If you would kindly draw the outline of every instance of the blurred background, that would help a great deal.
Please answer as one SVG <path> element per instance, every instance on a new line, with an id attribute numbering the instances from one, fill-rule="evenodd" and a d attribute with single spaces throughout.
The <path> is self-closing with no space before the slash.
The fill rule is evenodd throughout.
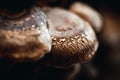
<path id="1" fill-rule="evenodd" d="M 104 19 L 104 23 L 103 28 L 101 33 L 99 33 L 98 38 L 100 44 L 97 52 L 95 57 L 91 63 L 83 64 L 85 67 L 83 66 L 84 69 L 83 70 L 85 69 L 82 74 L 82 72 L 79 74 L 81 74 L 83 78 L 81 79 L 92 80 L 120 80 L 120 44 L 119 46 L 120 42 L 120 14 L 119 16 L 120 12 L 120 1 L 118 0 L 81 0 L 81 1 L 86 3 L 91 6 L 99 12 L 100 12 Z M 95 73 L 97 74 L 93 74 L 93 72 Z M 88 68 L 89 70 L 87 73 Z M 91 66 L 89 67 L 89 64 Z M 88 77 L 85 76 L 87 75 Z M 85 65 L 88 65 L 88 66 L 87 66 Z M 91 70 L 90 68 L 91 67 Z M 86 74 L 85 72 L 86 71 Z M 92 74 L 89 74 L 90 73 Z"/>
<path id="2" fill-rule="evenodd" d="M 68 8 L 73 2 L 78 1 L 83 2 L 89 5 L 99 12 L 103 17 L 104 19 L 104 24 L 101 32 L 98 34 L 97 35 L 99 42 L 99 47 L 94 58 L 90 61 L 86 63 L 80 65 L 80 70 L 74 80 L 120 80 L 120 1 L 118 0 L 47 0 L 48 4 L 46 5 L 53 6 L 59 6 L 64 8 Z M 0 80 L 12 79 L 15 80 L 55 80 L 62 80 L 62 77 L 66 76 L 68 74 L 66 73 L 72 72 L 73 68 L 65 69 L 58 69 L 51 67 L 40 65 L 38 62 L 34 63 L 26 63 L 16 64 L 12 64 L 6 60 L 7 61 L 3 60 L 4 61 L 0 61 Z M 39 1 L 40 3 L 38 4 L 44 5 L 44 3 L 47 1 L 43 1 L 43 3 L 40 1 Z M 66 75 L 63 75 L 64 73 Z M 62 74 L 63 76 L 61 77 Z"/>

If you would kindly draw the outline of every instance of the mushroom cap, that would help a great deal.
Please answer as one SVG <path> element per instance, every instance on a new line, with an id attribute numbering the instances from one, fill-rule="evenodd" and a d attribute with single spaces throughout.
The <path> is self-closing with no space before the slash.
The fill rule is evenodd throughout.
<path id="1" fill-rule="evenodd" d="M 103 19 L 101 15 L 95 10 L 91 7 L 83 3 L 79 2 L 75 2 L 71 5 L 70 10 L 71 11 L 75 13 L 90 23 L 95 31 L 99 33 L 101 31 L 103 23 Z"/>
<path id="2" fill-rule="evenodd" d="M 51 36 L 52 40 L 52 48 L 50 53 L 44 56 L 45 57 L 40 60 L 40 63 L 48 65 L 57 67 L 62 66 L 67 66 L 78 63 L 82 63 L 88 61 L 92 58 L 96 51 L 98 46 L 98 42 L 96 38 L 96 36 L 93 30 L 89 24 L 88 22 L 84 21 L 84 20 L 73 13 L 66 10 L 65 10 L 58 8 L 52 8 L 54 9 L 48 8 L 43 8 L 43 10 L 47 16 L 48 18 L 48 22 L 49 32 Z"/>
<path id="3" fill-rule="evenodd" d="M 28 60 L 36 60 L 42 58 L 44 54 L 49 52 L 51 49 L 51 41 L 50 36 L 47 29 L 46 18 L 45 14 L 41 11 L 41 9 L 37 7 L 33 7 L 32 9 L 28 10 L 26 10 L 22 13 L 17 16 L 12 15 L 14 16 L 9 15 L 9 13 L 2 14 L 1 12 L 0 17 L 0 58 L 9 58 L 14 60 L 14 59 L 19 61 Z"/>

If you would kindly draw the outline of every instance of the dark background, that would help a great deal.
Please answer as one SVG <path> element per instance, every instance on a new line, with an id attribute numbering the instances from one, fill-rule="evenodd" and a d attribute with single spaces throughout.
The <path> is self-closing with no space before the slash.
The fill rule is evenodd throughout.
<path id="1" fill-rule="evenodd" d="M 67 1 L 62 0 L 52 1 L 48 0 L 47 2 L 50 2 L 46 5 L 53 6 L 61 6 L 64 8 L 68 8 L 74 1 L 78 1 L 83 2 L 89 5 L 95 9 L 102 15 L 104 19 L 104 23 L 102 31 L 98 34 L 97 35 L 99 42 L 100 45 L 96 54 L 92 61 L 91 61 L 87 63 L 81 64 L 81 68 L 80 71 L 75 80 L 120 80 L 120 14 L 120 1 L 118 0 L 65 0 Z M 37 62 L 25 63 L 13 64 L 6 60 L 1 60 L 0 63 L 0 80 L 12 79 L 17 80 L 56 80 L 54 76 L 59 77 L 56 75 L 60 75 L 65 72 L 63 71 L 65 70 L 60 70 L 50 67 L 43 66 L 41 65 Z M 0 9 L 6 8 L 15 11 L 23 8 L 30 7 L 34 2 L 35 1 L 31 0 L 33 2 L 30 2 L 30 0 L 23 1 L 19 2 L 19 0 L 11 0 L 11 2 L 7 0 L 7 5 L 5 1 L 0 0 Z M 13 4 L 17 3 L 19 5 L 13 5 L 11 8 L 11 3 Z M 24 2 L 23 6 L 22 6 L 18 3 L 23 3 Z M 40 0 L 39 3 L 40 1 L 42 5 L 42 3 Z M 15 1 L 17 2 L 14 2 Z M 27 4 L 29 5 L 26 5 Z"/>

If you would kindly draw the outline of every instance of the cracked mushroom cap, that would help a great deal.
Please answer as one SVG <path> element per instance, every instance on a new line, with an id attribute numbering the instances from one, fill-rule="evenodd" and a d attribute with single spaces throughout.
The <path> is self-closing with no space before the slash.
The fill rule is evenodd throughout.
<path id="1" fill-rule="evenodd" d="M 91 7 L 83 3 L 77 2 L 76 2 L 72 4 L 70 8 L 70 12 L 71 11 L 75 13 L 87 21 L 91 24 L 95 31 L 99 33 L 101 31 L 103 23 L 103 19 L 101 15 L 95 10 Z"/>
<path id="2" fill-rule="evenodd" d="M 52 51 L 39 61 L 43 64 L 49 65 L 57 67 L 62 66 L 67 66 L 78 63 L 82 63 L 90 60 L 94 55 L 98 46 L 98 42 L 97 40 L 94 32 L 90 25 L 85 21 L 84 20 L 73 13 L 59 8 L 52 8 L 54 9 L 48 8 L 43 8 L 43 10 L 46 14 L 49 20 L 48 19 L 49 32 L 51 36 L 52 40 Z"/>
<path id="3" fill-rule="evenodd" d="M 48 53 L 51 49 L 51 41 L 50 36 L 47 29 L 46 21 L 46 17 L 44 13 L 37 7 L 33 7 L 32 9 L 28 10 L 24 10 L 20 12 L 16 13 L 8 12 L 10 11 L 2 10 L 0 13 L 0 58 L 8 58 L 18 60 L 35 60 L 39 59 L 43 57 L 45 53 Z"/>

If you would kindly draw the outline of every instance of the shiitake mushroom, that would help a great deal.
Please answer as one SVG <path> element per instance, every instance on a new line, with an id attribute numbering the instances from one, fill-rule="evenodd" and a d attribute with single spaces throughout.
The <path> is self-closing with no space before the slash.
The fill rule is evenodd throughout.
<path id="1" fill-rule="evenodd" d="M 52 39 L 52 48 L 50 53 L 45 56 L 45 57 L 40 60 L 40 62 L 47 65 L 56 66 L 67 66 L 78 63 L 82 63 L 90 60 L 94 55 L 96 51 L 98 46 L 98 42 L 96 38 L 96 36 L 92 28 L 91 29 L 91 25 L 80 17 L 73 13 L 63 9 L 57 8 L 51 8 L 45 7 L 47 8 L 43 8 L 43 10 L 47 16 L 48 18 L 48 28 L 50 35 Z"/>
<path id="2" fill-rule="evenodd" d="M 51 50 L 51 41 L 50 36 L 47 29 L 47 25 L 46 16 L 43 12 L 39 7 L 33 7 L 27 10 L 28 9 L 26 9 L 20 12 L 14 13 L 14 15 L 10 14 L 12 12 L 5 10 L 1 10 L 0 15 L 0 58 L 8 58 L 22 61 L 27 60 L 37 60 L 41 58 L 47 53 Z"/>
<path id="3" fill-rule="evenodd" d="M 95 10 L 90 6 L 80 2 L 75 2 L 71 5 L 70 10 L 71 11 L 75 13 L 91 24 L 91 25 L 95 31 L 96 33 L 100 33 L 102 29 L 103 21 L 103 17 Z"/>
<path id="4" fill-rule="evenodd" d="M 90 60 L 94 55 L 96 51 L 98 46 L 98 42 L 96 38 L 96 36 L 91 26 L 91 25 L 96 27 L 97 26 L 98 31 L 102 22 L 99 21 L 95 23 L 91 18 L 87 13 L 86 15 L 84 11 L 80 14 L 84 14 L 89 19 L 87 20 L 80 16 L 78 16 L 74 13 L 72 13 L 77 11 L 75 11 L 71 12 L 63 9 L 57 8 L 43 8 L 43 11 L 39 9 L 37 8 L 39 7 L 33 7 L 25 9 L 24 6 L 19 8 L 18 9 L 14 7 L 12 8 L 6 7 L 1 10 L 0 11 L 0 41 L 1 39 L 0 48 L 0 56 L 1 58 L 6 57 L 18 60 L 40 60 L 40 63 L 53 66 L 67 66 L 72 65 L 78 63 L 82 63 Z M 87 11 L 88 10 L 92 8 L 87 8 L 86 5 L 83 5 Z M 44 57 L 43 56 L 44 54 L 49 52 L 50 51 L 51 52 Z M 51 38 L 52 40 L 52 50 L 51 47 Z M 94 13 L 95 12 L 91 10 L 90 11 Z M 97 15 L 97 13 L 94 14 L 96 14 L 95 19 Z M 40 59 L 43 57 L 42 61 Z"/>

